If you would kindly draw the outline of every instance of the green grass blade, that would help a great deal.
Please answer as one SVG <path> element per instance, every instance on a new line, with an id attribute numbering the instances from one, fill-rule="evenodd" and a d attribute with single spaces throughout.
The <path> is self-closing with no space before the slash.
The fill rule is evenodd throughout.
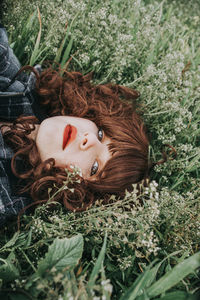
<path id="1" fill-rule="evenodd" d="M 186 293 L 188 292 L 180 291 L 176 291 L 174 292 L 168 293 L 163 297 L 160 299 L 165 300 L 197 300 L 199 299 L 199 295 L 193 295 Z M 157 300 L 161 298 L 156 298 L 158 299 L 154 299 Z M 138 298 L 137 300 L 139 300 Z"/>
<path id="2" fill-rule="evenodd" d="M 38 18 L 40 27 L 39 30 L 37 38 L 33 52 L 30 59 L 30 63 L 28 63 L 32 66 L 33 66 L 36 60 L 36 59 L 39 55 L 39 48 L 41 36 L 41 32 L 42 26 L 41 17 L 40 13 L 39 8 L 37 8 L 38 12 Z"/>
<path id="3" fill-rule="evenodd" d="M 97 278 L 99 272 L 100 272 L 102 264 L 104 260 L 106 248 L 107 236 L 107 232 L 106 232 L 103 245 L 100 252 L 96 262 L 94 266 L 91 274 L 89 278 L 88 284 L 88 288 L 92 288 L 94 286 L 96 278 Z"/>
<path id="4" fill-rule="evenodd" d="M 60 58 L 63 51 L 64 46 L 68 37 L 69 31 L 69 29 L 68 26 L 64 37 L 62 41 L 61 42 L 60 46 L 57 52 L 56 56 L 54 60 L 57 64 L 58 63 L 60 62 Z"/>
<path id="5" fill-rule="evenodd" d="M 63 68 L 69 58 L 70 53 L 72 48 L 73 42 L 73 38 L 72 36 L 65 51 L 61 62 L 61 68 Z"/>
<path id="6" fill-rule="evenodd" d="M 186 172 L 191 172 L 197 169 L 199 169 L 200 163 L 200 150 L 199 152 L 190 162 L 186 169 Z"/>
<path id="7" fill-rule="evenodd" d="M 143 289 L 146 283 L 146 277 L 150 277 L 148 275 L 150 274 L 147 270 L 145 273 L 140 275 L 134 283 L 134 285 L 119 299 L 122 300 L 134 300 Z"/>
<path id="8" fill-rule="evenodd" d="M 165 260 L 166 260 L 175 255 L 179 253 L 181 251 L 177 251 L 173 253 L 172 253 L 166 257 L 161 261 L 158 263 L 153 267 L 151 266 L 157 261 L 151 262 L 153 263 L 149 265 L 144 272 L 145 273 L 140 274 L 133 284 L 128 290 L 120 299 L 121 300 L 131 300 L 135 299 L 140 300 L 147 300 L 146 295 L 144 295 L 144 290 L 146 290 L 152 283 L 155 279 L 157 275 L 159 269 Z"/>
<path id="9" fill-rule="evenodd" d="M 144 273 L 140 274 L 133 284 L 128 290 L 120 299 L 121 300 L 133 300 L 143 293 L 144 288 L 153 281 L 162 262 L 158 264 L 151 269 L 151 267 L 153 263 L 148 266 Z"/>
<path id="10" fill-rule="evenodd" d="M 32 30 L 37 17 L 37 13 L 35 10 L 28 18 L 28 19 L 25 24 L 22 30 L 21 37 L 22 38 L 18 38 L 14 41 L 12 43 L 13 46 L 12 47 L 15 53 L 20 61 L 24 54 L 24 48 L 27 46 L 29 38 L 32 33 Z"/>
<path id="11" fill-rule="evenodd" d="M 168 272 L 151 286 L 147 290 L 148 295 L 152 297 L 158 296 L 159 295 L 163 293 L 177 284 L 188 275 L 194 272 L 199 266 L 200 268 L 200 251 L 177 265 L 171 270 Z"/>
<path id="12" fill-rule="evenodd" d="M 65 36 L 62 41 L 60 46 L 56 55 L 55 62 L 58 63 L 61 61 L 61 68 L 63 68 L 66 63 L 67 59 L 68 61 L 69 56 L 73 43 L 73 37 L 70 39 L 67 47 L 64 53 L 62 60 L 61 59 L 61 56 L 65 46 L 66 42 L 69 37 L 69 33 L 71 32 L 71 27 L 72 29 L 73 24 L 77 17 L 79 13 L 80 12 L 77 12 L 70 24 L 67 28 Z"/>
<path id="13" fill-rule="evenodd" d="M 177 180 L 173 186 L 172 185 L 171 190 L 175 190 L 173 189 L 177 188 L 177 186 L 181 184 L 184 180 L 184 175 L 182 175 L 178 178 L 177 179 Z"/>
<path id="14" fill-rule="evenodd" d="M 30 32 L 32 29 L 34 23 L 37 17 L 37 10 L 35 10 L 29 17 L 25 26 L 22 32 L 22 36 L 24 36 L 28 33 L 26 32 Z"/>

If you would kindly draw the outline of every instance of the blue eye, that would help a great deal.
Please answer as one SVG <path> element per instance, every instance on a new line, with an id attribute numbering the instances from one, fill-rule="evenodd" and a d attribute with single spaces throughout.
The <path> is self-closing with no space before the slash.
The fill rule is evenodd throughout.
<path id="1" fill-rule="evenodd" d="M 98 170 L 99 166 L 98 162 L 96 161 L 95 161 L 91 169 L 90 177 L 91 176 L 92 176 L 96 174 Z"/>
<path id="2" fill-rule="evenodd" d="M 103 137 L 103 130 L 100 128 L 98 131 L 98 137 L 99 141 L 102 141 Z"/>
<path id="3" fill-rule="evenodd" d="M 90 177 L 91 176 L 92 176 L 96 174 L 99 168 L 99 165 L 97 161 L 95 161 L 91 169 Z M 99 141 L 102 141 L 104 134 L 102 129 L 100 127 L 98 130 L 97 136 Z"/>

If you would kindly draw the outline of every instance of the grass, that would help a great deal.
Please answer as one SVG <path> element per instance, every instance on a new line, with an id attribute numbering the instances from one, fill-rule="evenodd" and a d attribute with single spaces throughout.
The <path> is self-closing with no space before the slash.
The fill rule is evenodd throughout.
<path id="1" fill-rule="evenodd" d="M 127 193 L 122 205 L 116 201 L 113 205 L 101 206 L 101 200 L 91 209 L 83 213 L 66 213 L 60 204 L 54 211 L 49 211 L 47 205 L 37 208 L 33 214 L 21 217 L 21 230 L 17 233 L 15 221 L 0 232 L 0 262 L 1 296 L 5 299 L 84 299 L 127 299 L 160 299 L 167 300 L 198 299 L 200 280 L 198 270 L 200 266 L 199 250 L 200 238 L 200 211 L 199 204 L 200 194 L 199 89 L 200 40 L 199 35 L 199 18 L 200 5 L 199 1 L 192 1 L 189 11 L 186 1 L 160 1 L 156 0 L 130 1 L 109 0 L 61 1 L 18 1 L 4 1 L 3 21 L 9 33 L 10 42 L 21 63 L 33 65 L 48 60 L 59 62 L 70 69 L 85 72 L 94 71 L 94 81 L 98 83 L 111 82 L 123 84 L 138 89 L 141 94 L 140 101 L 144 109 L 144 119 L 151 135 L 150 158 L 155 161 L 161 159 L 160 149 L 166 144 L 172 145 L 177 151 L 177 157 L 160 166 L 156 166 L 151 175 L 151 183 L 138 199 L 136 188 L 132 193 Z M 59 265 L 55 262 L 54 253 L 58 256 Z M 129 207 L 134 201 L 135 207 Z"/>

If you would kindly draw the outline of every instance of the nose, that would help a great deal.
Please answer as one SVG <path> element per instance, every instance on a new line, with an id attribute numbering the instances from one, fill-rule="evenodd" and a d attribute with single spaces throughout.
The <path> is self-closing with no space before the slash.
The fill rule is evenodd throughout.
<path id="1" fill-rule="evenodd" d="M 85 133 L 82 138 L 80 142 L 80 149 L 82 150 L 86 150 L 97 145 L 98 141 L 97 136 L 95 134 L 91 133 Z"/>

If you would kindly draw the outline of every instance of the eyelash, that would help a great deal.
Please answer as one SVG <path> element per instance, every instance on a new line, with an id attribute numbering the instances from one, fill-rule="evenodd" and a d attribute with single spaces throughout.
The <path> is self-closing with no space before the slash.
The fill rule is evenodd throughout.
<path id="1" fill-rule="evenodd" d="M 101 127 L 99 130 L 98 128 L 98 137 L 99 141 L 102 141 L 103 139 L 104 133 Z M 101 138 L 99 134 L 99 133 L 101 133 Z"/>
<path id="2" fill-rule="evenodd" d="M 91 169 L 91 173 L 90 176 L 92 176 L 96 174 L 98 170 L 98 168 L 99 166 L 97 161 L 95 161 Z"/>
<path id="3" fill-rule="evenodd" d="M 92 176 L 96 174 L 98 170 L 99 166 L 98 162 L 96 161 L 95 161 L 91 169 L 90 177 L 91 176 Z M 102 141 L 103 139 L 104 134 L 102 129 L 100 129 L 102 128 L 98 129 L 98 133 L 97 133 L 99 141 Z"/>

